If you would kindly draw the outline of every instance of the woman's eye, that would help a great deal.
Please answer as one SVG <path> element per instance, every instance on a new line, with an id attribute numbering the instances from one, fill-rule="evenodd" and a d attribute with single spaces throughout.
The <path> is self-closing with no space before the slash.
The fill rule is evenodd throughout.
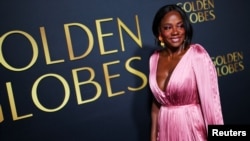
<path id="1" fill-rule="evenodd" d="M 164 26 L 163 28 L 164 30 L 168 30 L 171 29 L 171 26 Z"/>
<path id="2" fill-rule="evenodd" d="M 176 27 L 180 28 L 184 28 L 184 26 L 185 25 L 181 24 Z"/>

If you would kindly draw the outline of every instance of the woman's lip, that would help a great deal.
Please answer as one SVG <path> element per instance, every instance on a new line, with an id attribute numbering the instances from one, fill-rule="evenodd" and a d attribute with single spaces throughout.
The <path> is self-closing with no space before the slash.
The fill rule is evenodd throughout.
<path id="1" fill-rule="evenodd" d="M 171 38 L 171 41 L 174 42 L 179 42 L 180 40 L 180 38 Z"/>

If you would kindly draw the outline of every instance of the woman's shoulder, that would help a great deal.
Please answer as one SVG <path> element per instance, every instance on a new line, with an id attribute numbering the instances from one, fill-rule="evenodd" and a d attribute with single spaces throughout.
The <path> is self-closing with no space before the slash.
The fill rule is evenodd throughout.
<path id="1" fill-rule="evenodd" d="M 203 54 L 208 54 L 207 50 L 200 44 L 196 43 L 197 44 L 191 44 L 190 47 L 194 53 Z"/>
<path id="2" fill-rule="evenodd" d="M 191 44 L 190 47 L 191 48 L 195 51 L 202 52 L 203 51 L 207 51 L 205 49 L 201 44 L 195 43 L 196 44 Z"/>
<path id="3" fill-rule="evenodd" d="M 210 57 L 206 49 L 200 44 L 196 43 L 197 44 L 191 44 L 190 48 L 192 51 L 191 50 L 193 58 L 201 58 L 199 59 L 206 57 L 204 58 Z"/>

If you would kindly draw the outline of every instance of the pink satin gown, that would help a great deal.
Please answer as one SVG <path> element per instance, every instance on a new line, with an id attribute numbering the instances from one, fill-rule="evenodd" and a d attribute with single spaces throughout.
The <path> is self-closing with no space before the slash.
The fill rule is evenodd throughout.
<path id="1" fill-rule="evenodd" d="M 168 84 L 165 90 L 163 91 L 159 88 L 156 79 L 156 73 L 158 62 L 159 54 L 156 50 L 150 59 L 150 68 L 149 81 L 150 87 L 155 98 L 161 105 L 158 117 L 158 141 L 207 141 L 207 129 L 208 125 L 220 124 L 224 124 L 223 119 L 220 99 L 218 85 L 217 74 L 213 63 L 210 57 L 206 51 L 201 45 L 197 44 L 193 44 L 183 56 L 173 71 Z"/>

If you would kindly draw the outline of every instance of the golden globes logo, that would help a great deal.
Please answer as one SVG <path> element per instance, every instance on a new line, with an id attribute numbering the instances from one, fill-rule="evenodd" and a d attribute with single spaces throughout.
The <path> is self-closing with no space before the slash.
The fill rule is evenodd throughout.
<path id="1" fill-rule="evenodd" d="M 177 3 L 178 6 L 182 7 L 182 8 L 189 16 L 189 20 L 193 23 L 198 23 L 210 21 L 215 20 L 216 16 L 215 17 L 214 6 L 215 8 L 214 0 L 198 0 L 194 1 L 187 1 L 183 3 Z"/>
<path id="2" fill-rule="evenodd" d="M 244 57 L 243 52 L 239 52 L 235 51 L 235 52 L 228 53 L 224 55 L 220 55 L 215 57 L 211 57 L 213 61 L 215 66 L 216 66 L 218 76 L 224 76 L 239 72 L 244 70 L 244 65 L 243 61 Z"/>
<path id="3" fill-rule="evenodd" d="M 134 20 L 136 29 L 134 34 L 120 18 L 114 19 L 112 18 L 98 19 L 94 22 L 97 30 L 95 34 L 85 25 L 81 23 L 68 23 L 63 25 L 66 39 L 65 41 L 67 45 L 66 49 L 68 52 L 68 56 L 64 57 L 64 59 L 55 59 L 54 54 L 49 50 L 52 48 L 49 44 L 47 38 L 48 38 L 45 27 L 40 27 L 40 37 L 42 42 L 42 46 L 38 46 L 36 38 L 29 33 L 21 30 L 13 30 L 5 33 L 0 36 L 0 63 L 2 67 L 9 71 L 19 73 L 30 69 L 34 67 L 40 55 L 44 55 L 46 68 L 50 68 L 51 65 L 64 65 L 66 58 L 70 62 L 84 59 L 88 56 L 93 55 L 91 53 L 94 47 L 94 35 L 97 36 L 97 42 L 99 49 L 102 66 L 102 70 L 97 70 L 90 66 L 81 66 L 73 68 L 70 70 L 63 70 L 66 71 L 70 71 L 73 84 L 70 85 L 71 80 L 66 79 L 66 77 L 60 74 L 60 72 L 47 73 L 43 74 L 34 80 L 31 84 L 27 84 L 31 92 L 30 101 L 32 101 L 35 107 L 44 112 L 56 112 L 62 110 L 67 105 L 72 94 L 71 92 L 74 91 L 76 99 L 76 103 L 80 105 L 96 101 L 103 93 L 103 89 L 106 89 L 106 93 L 109 98 L 125 94 L 125 90 L 134 92 L 143 89 L 147 83 L 147 76 L 140 70 L 132 66 L 133 63 L 142 59 L 141 56 L 131 56 L 124 61 L 124 62 L 118 59 L 106 61 L 107 60 L 101 58 L 107 55 L 121 54 L 126 52 L 126 48 L 123 34 L 127 34 L 136 43 L 137 47 L 142 48 L 142 41 L 138 16 L 136 14 Z M 29 42 L 29 48 L 32 52 L 32 56 L 27 64 L 21 67 L 13 66 L 8 59 L 8 54 L 3 53 L 3 48 L 7 47 L 5 43 L 11 37 L 16 35 L 24 37 L 23 39 Z M 52 78 L 61 83 L 58 84 L 63 88 L 63 99 L 60 99 L 60 103 L 56 107 L 50 108 L 46 106 L 40 100 L 38 96 L 42 94 L 38 90 L 41 85 L 45 82 L 45 83 Z M 13 121 L 29 118 L 33 117 L 33 112 L 29 110 L 29 113 L 19 114 L 18 109 L 23 107 L 17 105 L 15 97 L 19 92 L 14 89 L 19 85 L 14 79 L 12 79 L 5 83 L 6 92 L 2 92 L 1 94 L 6 94 L 8 97 L 10 109 Z M 123 65 L 125 70 L 128 74 L 136 76 L 136 78 L 141 80 L 140 84 L 136 86 L 130 84 L 122 83 L 125 85 L 125 89 L 114 89 L 114 85 L 113 80 L 119 80 L 122 73 L 112 71 L 112 66 L 119 66 Z M 86 42 L 89 43 L 85 46 L 86 50 L 80 55 L 76 55 L 74 49 L 75 47 L 72 42 L 73 36 L 72 38 L 71 29 L 75 27 L 87 35 Z M 119 48 L 107 49 L 105 45 L 105 39 L 114 37 L 113 31 L 104 32 L 101 25 L 106 24 L 113 23 L 117 24 L 116 28 L 111 28 L 118 31 L 119 35 L 120 43 L 115 45 Z M 88 95 L 93 96 L 89 98 L 84 97 L 84 93 L 82 90 L 87 87 L 94 87 L 95 91 L 91 91 Z M 105 80 L 104 84 L 96 79 L 96 71 L 101 72 Z M 0 123 L 4 122 L 4 109 L 0 102 Z M 89 74 L 84 78 L 80 77 L 83 72 Z M 15 42 L 15 40 L 11 40 L 11 42 Z M 22 59 L 21 57 L 16 59 Z M 2 86 L 0 89 L 3 90 Z"/>

